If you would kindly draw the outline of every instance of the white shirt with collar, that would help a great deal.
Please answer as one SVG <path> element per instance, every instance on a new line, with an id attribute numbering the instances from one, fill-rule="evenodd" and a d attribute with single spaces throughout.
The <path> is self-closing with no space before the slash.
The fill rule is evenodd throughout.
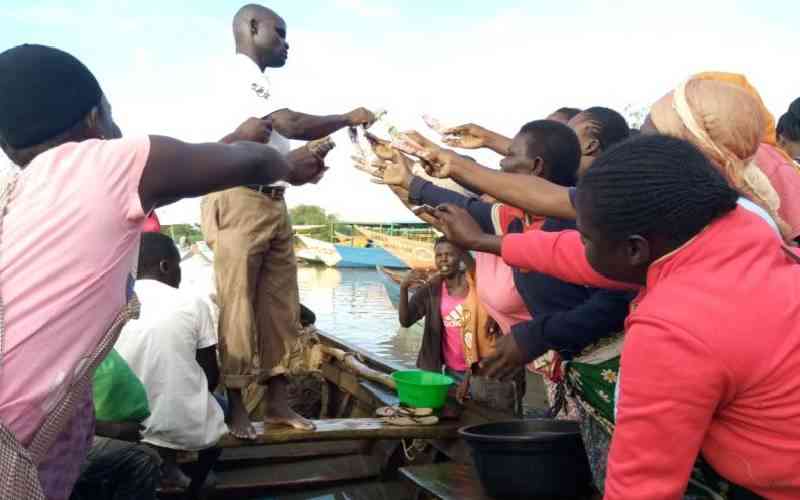
<path id="1" fill-rule="evenodd" d="M 141 303 L 140 317 L 129 322 L 123 329 L 115 347 L 144 385 L 147 392 L 151 415 L 144 423 L 143 441 L 164 448 L 195 451 L 211 447 L 228 431 L 220 405 L 209 391 L 207 377 L 196 359 L 197 350 L 217 345 L 217 335 L 208 305 L 199 298 L 155 280 L 137 280 L 135 290 Z"/>

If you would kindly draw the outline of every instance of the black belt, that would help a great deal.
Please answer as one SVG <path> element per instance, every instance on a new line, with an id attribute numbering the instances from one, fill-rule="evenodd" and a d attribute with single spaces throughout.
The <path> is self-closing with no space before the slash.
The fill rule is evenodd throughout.
<path id="1" fill-rule="evenodd" d="M 254 185 L 246 185 L 245 187 L 249 188 L 262 194 L 272 199 L 277 200 L 281 200 L 283 199 L 286 188 L 282 186 L 255 185 Z"/>

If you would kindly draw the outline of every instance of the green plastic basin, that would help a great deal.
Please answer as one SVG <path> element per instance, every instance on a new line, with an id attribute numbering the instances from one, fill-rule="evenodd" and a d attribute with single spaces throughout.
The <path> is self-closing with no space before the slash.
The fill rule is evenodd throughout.
<path id="1" fill-rule="evenodd" d="M 398 396 L 401 402 L 410 407 L 439 409 L 445 404 L 448 390 L 454 383 L 453 378 L 438 373 L 420 370 L 395 371 L 392 376 L 397 386 Z"/>

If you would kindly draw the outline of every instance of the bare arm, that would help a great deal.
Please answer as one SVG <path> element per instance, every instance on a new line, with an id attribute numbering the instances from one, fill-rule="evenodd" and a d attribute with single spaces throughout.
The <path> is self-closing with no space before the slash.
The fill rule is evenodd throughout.
<path id="1" fill-rule="evenodd" d="M 364 108 L 358 108 L 346 114 L 321 116 L 306 114 L 286 109 L 275 111 L 265 118 L 272 122 L 272 128 L 288 139 L 302 140 L 307 141 L 319 139 L 329 135 L 345 127 L 371 124 L 375 118 L 373 114 Z"/>
<path id="2" fill-rule="evenodd" d="M 398 315 L 401 326 L 408 328 L 418 321 L 427 314 L 427 306 L 430 294 L 430 285 L 424 282 L 417 271 L 412 269 L 401 284 L 400 293 L 400 298 L 398 306 Z M 422 284 L 414 292 L 412 297 L 409 299 L 409 289 L 412 283 Z"/>
<path id="3" fill-rule="evenodd" d="M 196 355 L 197 362 L 203 370 L 207 378 L 208 382 L 209 391 L 213 391 L 219 383 L 219 368 L 217 362 L 217 350 L 216 345 L 205 348 L 198 349 Z"/>
<path id="4" fill-rule="evenodd" d="M 472 161 L 465 159 L 460 161 L 454 161 L 451 165 L 450 176 L 459 182 L 463 182 L 474 186 L 481 192 L 489 194 L 499 201 L 518 208 L 528 213 L 548 217 L 555 217 L 565 219 L 576 219 L 576 213 L 569 196 L 569 189 L 552 183 L 542 178 L 529 175 L 506 173 L 484 167 Z"/>
<path id="5" fill-rule="evenodd" d="M 290 166 L 281 154 L 266 145 L 249 142 L 241 142 L 228 145 L 219 143 L 189 144 L 171 138 L 160 136 L 151 136 L 150 151 L 139 186 L 139 193 L 143 208 L 147 211 L 168 201 L 182 198 L 199 196 L 212 192 L 246 184 L 269 184 L 288 178 L 291 172 Z"/>
<path id="6" fill-rule="evenodd" d="M 503 156 L 508 156 L 512 140 L 496 132 L 487 129 L 478 125 L 470 123 L 445 130 L 444 133 L 443 142 L 450 146 L 465 149 L 473 149 L 486 148 L 494 151 Z"/>
<path id="7" fill-rule="evenodd" d="M 512 141 L 511 139 L 493 131 L 488 131 L 487 137 L 486 148 L 490 149 L 503 156 L 509 156 L 509 149 Z"/>

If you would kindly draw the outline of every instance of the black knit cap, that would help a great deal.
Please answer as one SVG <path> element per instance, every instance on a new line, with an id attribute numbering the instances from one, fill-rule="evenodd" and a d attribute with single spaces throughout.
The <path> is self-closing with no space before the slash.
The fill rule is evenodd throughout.
<path id="1" fill-rule="evenodd" d="M 100 103 L 102 91 L 98 82 L 86 66 L 73 56 L 61 50 L 41 45 L 26 44 L 12 48 L 0 54 L 0 137 L 10 146 L 19 149 L 41 144 L 74 126 L 95 106 Z"/>

